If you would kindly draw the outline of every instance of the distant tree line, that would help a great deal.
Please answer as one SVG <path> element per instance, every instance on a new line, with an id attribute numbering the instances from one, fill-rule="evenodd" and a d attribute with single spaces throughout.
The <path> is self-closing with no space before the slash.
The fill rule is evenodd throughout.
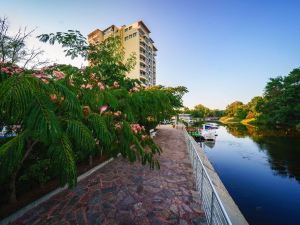
<path id="1" fill-rule="evenodd" d="M 226 106 L 226 110 L 210 109 L 201 104 L 196 105 L 192 110 L 186 107 L 181 112 L 192 114 L 191 115 L 196 118 L 215 117 L 220 117 L 224 121 L 233 121 L 237 122 L 242 121 L 249 123 L 272 125 L 281 125 L 291 127 L 295 127 L 300 130 L 300 68 L 296 68 L 290 72 L 287 76 L 279 76 L 275 78 L 270 78 L 266 85 L 263 96 L 255 96 L 246 104 L 240 101 L 235 101 Z"/>
<path id="2" fill-rule="evenodd" d="M 188 109 L 190 108 L 185 107 L 183 111 L 185 113 L 191 114 L 194 118 L 198 118 L 213 117 L 221 117 L 225 115 L 225 111 L 224 110 L 214 109 L 210 109 L 201 104 L 197 104 L 193 109 Z"/>
<path id="3" fill-rule="evenodd" d="M 292 71 L 286 76 L 280 76 L 275 78 L 271 78 L 266 85 L 264 93 L 262 97 L 258 96 L 252 98 L 246 105 L 239 101 L 235 101 L 227 106 L 225 112 L 226 117 L 232 117 L 237 120 L 251 119 L 257 124 L 280 125 L 291 126 L 300 129 L 300 68 L 297 68 Z"/>

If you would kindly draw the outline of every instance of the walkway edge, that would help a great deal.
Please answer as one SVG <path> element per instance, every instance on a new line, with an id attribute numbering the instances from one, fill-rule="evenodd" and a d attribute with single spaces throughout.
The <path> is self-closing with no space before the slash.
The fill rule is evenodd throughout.
<path id="1" fill-rule="evenodd" d="M 54 190 L 45 195 L 22 208 L 0 221 L 0 225 L 6 225 L 16 220 L 26 213 L 28 211 L 32 209 L 37 206 L 46 201 L 55 195 L 67 189 L 67 185 L 63 186 L 65 187 L 61 187 Z M 114 160 L 114 158 L 110 158 L 110 159 L 98 165 L 86 172 L 77 177 L 77 182 L 79 182 L 84 179 L 86 178 L 95 172 L 109 163 Z M 118 154 L 118 158 L 120 155 L 121 154 Z"/>

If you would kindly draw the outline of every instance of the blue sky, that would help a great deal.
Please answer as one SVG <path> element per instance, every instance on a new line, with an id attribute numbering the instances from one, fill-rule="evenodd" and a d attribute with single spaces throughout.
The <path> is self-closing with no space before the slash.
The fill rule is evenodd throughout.
<path id="1" fill-rule="evenodd" d="M 238 99 L 246 103 L 254 96 L 262 95 L 264 87 L 269 78 L 281 75 L 287 75 L 292 69 L 300 66 L 300 1 L 235 0 L 208 0 L 204 1 L 182 0 L 155 0 L 151 1 L 143 0 L 126 0 L 70 1 L 10 0 L 0 0 L 0 16 L 7 16 L 13 28 L 27 25 L 29 29 L 37 27 L 36 34 L 77 29 L 85 35 L 97 28 L 103 29 L 112 24 L 119 26 L 141 20 L 150 28 L 152 37 L 158 49 L 157 64 L 157 80 L 159 84 L 170 86 L 183 85 L 189 89 L 189 93 L 184 97 L 184 105 L 191 107 L 200 103 L 212 108 L 224 108 L 228 104 Z M 48 54 L 48 58 L 55 59 L 59 62 L 69 63 L 72 61 L 64 59 L 60 49 L 42 45 Z M 76 66 L 82 64 L 80 59 L 73 62 Z M 38 45 L 34 40 L 31 44 Z"/>

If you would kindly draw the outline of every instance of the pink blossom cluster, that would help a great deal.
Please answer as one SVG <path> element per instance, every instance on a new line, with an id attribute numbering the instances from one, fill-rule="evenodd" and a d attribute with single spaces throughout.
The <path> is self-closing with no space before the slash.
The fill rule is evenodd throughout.
<path id="1" fill-rule="evenodd" d="M 118 82 L 116 81 L 114 81 L 113 86 L 115 88 L 119 88 L 120 86 Z"/>
<path id="2" fill-rule="evenodd" d="M 147 135 L 142 135 L 141 139 L 142 137 L 142 141 L 146 141 L 145 140 L 149 139 L 149 136 Z"/>
<path id="3" fill-rule="evenodd" d="M 50 95 L 50 99 L 52 102 L 56 102 L 58 99 L 57 95 L 56 94 L 52 94 Z M 61 102 L 65 100 L 65 97 L 63 96 L 61 96 L 60 100 Z"/>
<path id="4" fill-rule="evenodd" d="M 123 114 L 122 113 L 121 111 L 116 111 L 118 112 L 114 112 L 113 115 L 117 117 L 119 117 Z"/>
<path id="5" fill-rule="evenodd" d="M 3 67 L 1 68 L 1 72 L 3 72 L 9 75 L 18 74 L 23 72 L 24 71 L 23 69 L 16 66 L 10 66 L 12 67 L 6 66 L 8 67 Z"/>
<path id="6" fill-rule="evenodd" d="M 140 89 L 138 87 L 134 87 L 128 91 L 131 93 L 132 92 L 138 92 Z"/>
<path id="7" fill-rule="evenodd" d="M 98 81 L 97 86 L 101 89 L 99 90 L 104 91 L 105 89 L 105 87 L 103 83 L 99 82 Z"/>
<path id="8" fill-rule="evenodd" d="M 48 84 L 50 82 L 46 79 L 42 78 L 40 79 L 46 84 Z"/>
<path id="9" fill-rule="evenodd" d="M 56 78 L 58 80 L 64 79 L 65 75 L 63 72 L 54 70 L 53 73 L 53 74 Z"/>
<path id="10" fill-rule="evenodd" d="M 96 74 L 95 73 L 91 73 L 90 76 L 90 78 L 94 80 L 96 78 Z"/>
<path id="11" fill-rule="evenodd" d="M 119 130 L 122 129 L 122 123 L 120 122 L 118 122 L 114 125 L 115 129 Z"/>
<path id="12" fill-rule="evenodd" d="M 57 95 L 55 94 L 51 94 L 50 97 L 51 101 L 54 102 L 57 100 Z"/>
<path id="13" fill-rule="evenodd" d="M 140 133 L 145 130 L 144 127 L 139 124 L 131 124 L 130 127 L 131 125 L 131 129 L 134 134 L 136 134 Z"/>
<path id="14" fill-rule="evenodd" d="M 91 84 L 83 84 L 82 83 L 81 88 L 86 89 L 91 89 L 89 90 L 93 89 L 93 85 Z"/>
<path id="15" fill-rule="evenodd" d="M 46 78 L 47 76 L 48 75 L 41 72 L 35 72 L 37 73 L 33 73 L 32 75 L 38 78 Z"/>
<path id="16" fill-rule="evenodd" d="M 100 107 L 99 108 L 100 114 L 101 114 L 108 109 L 108 105 L 104 105 Z"/>

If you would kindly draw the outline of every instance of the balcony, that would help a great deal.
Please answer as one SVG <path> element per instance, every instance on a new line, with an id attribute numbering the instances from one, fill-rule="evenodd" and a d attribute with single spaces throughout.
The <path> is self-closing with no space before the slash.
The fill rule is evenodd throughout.
<path id="1" fill-rule="evenodd" d="M 146 57 L 142 55 L 140 55 L 140 59 L 143 63 L 144 62 L 146 61 Z"/>
<path id="2" fill-rule="evenodd" d="M 146 55 L 146 51 L 141 47 L 140 48 L 140 54 Z"/>
<path id="3" fill-rule="evenodd" d="M 140 46 L 144 48 L 146 47 L 146 43 L 144 41 L 140 41 Z"/>
<path id="4" fill-rule="evenodd" d="M 141 62 L 140 63 L 140 67 L 144 69 L 146 68 L 146 67 L 145 63 Z"/>

